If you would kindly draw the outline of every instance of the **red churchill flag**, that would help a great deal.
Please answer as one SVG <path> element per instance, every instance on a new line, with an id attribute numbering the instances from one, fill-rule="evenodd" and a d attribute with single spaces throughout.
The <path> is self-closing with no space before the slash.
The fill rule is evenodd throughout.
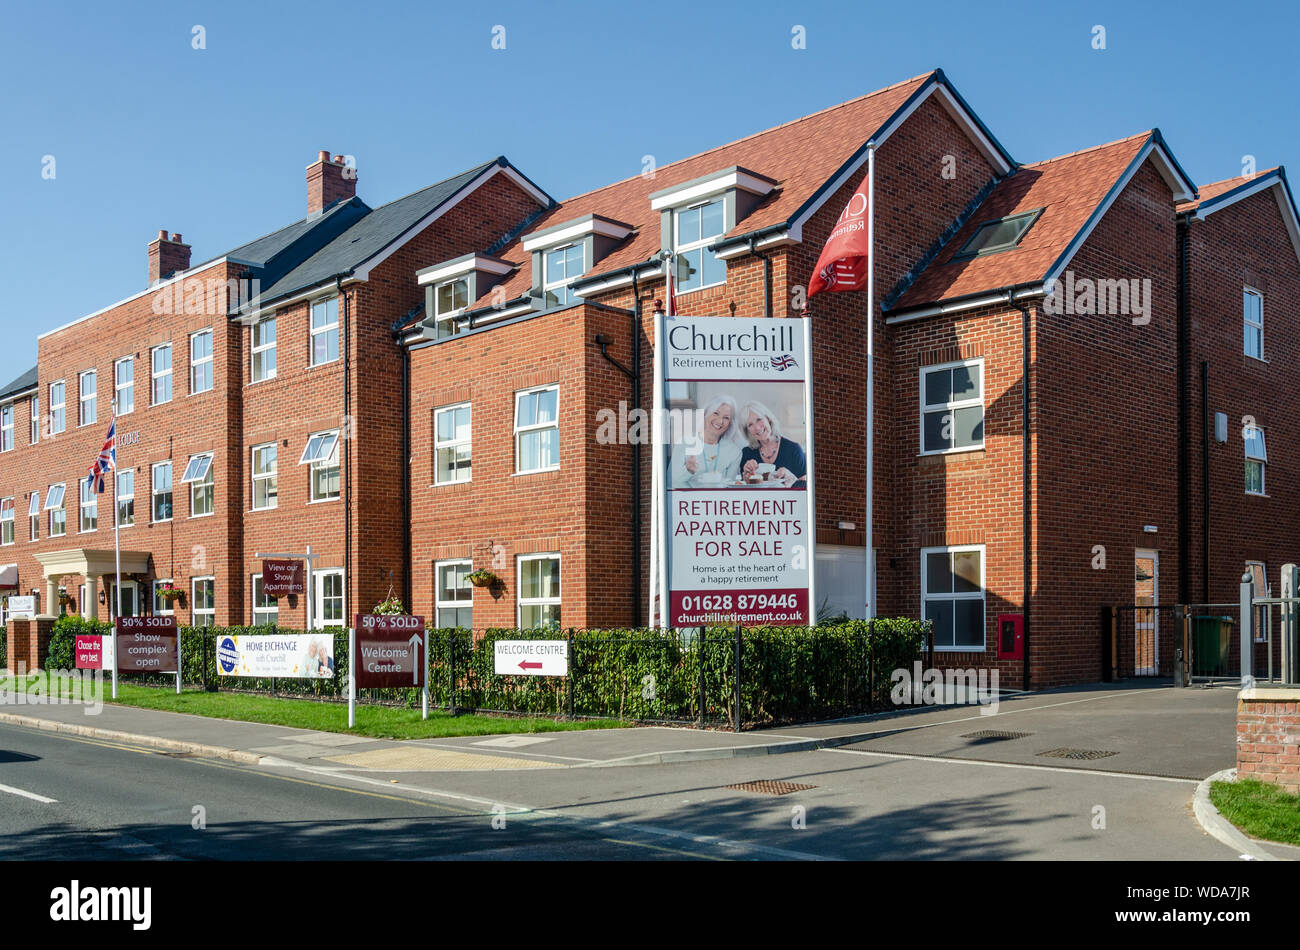
<path id="1" fill-rule="evenodd" d="M 864 179 L 843 210 L 832 231 L 815 266 L 808 290 L 808 298 L 822 292 L 840 292 L 863 290 L 867 285 L 869 243 L 868 220 L 870 174 Z"/>

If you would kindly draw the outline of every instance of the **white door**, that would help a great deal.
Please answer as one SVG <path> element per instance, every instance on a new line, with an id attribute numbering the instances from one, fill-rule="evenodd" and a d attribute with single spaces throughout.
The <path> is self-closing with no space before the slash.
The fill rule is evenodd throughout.
<path id="1" fill-rule="evenodd" d="M 136 581 L 126 581 L 121 584 L 122 617 L 133 617 L 139 615 L 138 594 Z M 117 592 L 114 585 L 110 585 L 111 592 L 110 609 L 110 619 L 115 619 L 117 615 Z"/>

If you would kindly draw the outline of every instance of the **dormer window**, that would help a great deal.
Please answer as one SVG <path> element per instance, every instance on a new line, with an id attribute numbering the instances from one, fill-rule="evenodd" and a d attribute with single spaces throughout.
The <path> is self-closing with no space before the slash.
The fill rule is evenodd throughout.
<path id="1" fill-rule="evenodd" d="M 589 215 L 550 226 L 524 236 L 521 242 L 522 248 L 531 255 L 532 263 L 532 284 L 529 295 L 547 310 L 567 307 L 581 302 L 581 298 L 572 285 L 593 269 L 594 265 L 629 236 L 632 231 L 631 226 L 599 215 Z"/>
<path id="2" fill-rule="evenodd" d="M 575 243 L 548 250 L 543 254 L 543 286 L 547 309 L 562 307 L 581 301 L 579 296 L 572 291 L 569 285 L 586 272 L 584 244 Z"/>
<path id="3" fill-rule="evenodd" d="M 432 329 L 433 340 L 444 340 L 456 335 L 463 329 L 460 317 L 464 310 L 485 293 L 503 276 L 513 269 L 511 265 L 498 259 L 477 254 L 469 254 L 453 260 L 417 271 L 417 283 L 425 289 L 425 331 L 427 336 Z"/>
<path id="4" fill-rule="evenodd" d="M 434 317 L 436 326 L 435 339 L 443 339 L 459 333 L 459 328 L 454 318 L 459 315 L 468 304 L 468 279 L 461 278 L 443 282 L 435 286 L 434 296 Z"/>
<path id="5" fill-rule="evenodd" d="M 698 204 L 675 212 L 674 251 L 677 264 L 675 292 L 679 294 L 726 283 L 726 264 L 707 246 L 727 231 L 723 199 Z"/>
<path id="6" fill-rule="evenodd" d="M 738 166 L 732 166 L 649 195 L 652 210 L 661 212 L 661 248 L 673 254 L 676 295 L 723 284 L 726 280 L 726 262 L 710 247 L 733 229 L 776 189 L 777 181 Z"/>

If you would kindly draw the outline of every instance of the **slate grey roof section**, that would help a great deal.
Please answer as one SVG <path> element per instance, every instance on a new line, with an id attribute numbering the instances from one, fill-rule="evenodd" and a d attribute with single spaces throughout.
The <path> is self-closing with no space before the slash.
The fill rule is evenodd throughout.
<path id="1" fill-rule="evenodd" d="M 36 386 L 38 377 L 37 371 L 35 366 L 18 377 L 7 385 L 0 389 L 0 402 L 10 397 L 32 389 Z"/>
<path id="2" fill-rule="evenodd" d="M 370 211 L 314 254 L 269 284 L 264 281 L 259 303 L 264 306 L 268 303 L 323 283 L 338 275 L 347 274 L 394 242 L 421 220 L 455 195 L 477 177 L 496 165 L 505 165 L 505 158 L 498 158 Z"/>

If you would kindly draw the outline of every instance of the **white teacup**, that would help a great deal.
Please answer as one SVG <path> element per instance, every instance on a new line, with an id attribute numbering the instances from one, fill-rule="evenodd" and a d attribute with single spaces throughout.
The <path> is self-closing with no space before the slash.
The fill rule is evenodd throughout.
<path id="1" fill-rule="evenodd" d="M 765 480 L 770 478 L 775 473 L 775 465 L 772 463 L 759 463 L 755 470 L 758 475 L 762 476 Z"/>

